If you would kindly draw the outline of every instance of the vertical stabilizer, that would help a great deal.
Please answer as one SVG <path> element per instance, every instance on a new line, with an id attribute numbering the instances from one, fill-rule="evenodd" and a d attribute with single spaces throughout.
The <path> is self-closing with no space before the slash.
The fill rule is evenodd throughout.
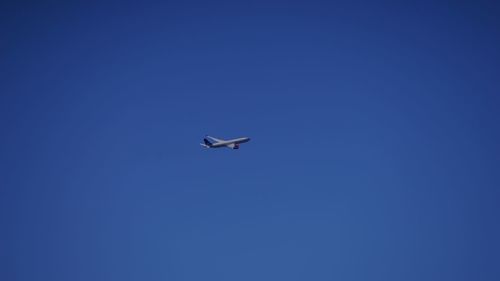
<path id="1" fill-rule="evenodd" d="M 205 145 L 208 147 L 211 147 L 212 145 L 212 143 L 206 138 L 203 139 Z"/>

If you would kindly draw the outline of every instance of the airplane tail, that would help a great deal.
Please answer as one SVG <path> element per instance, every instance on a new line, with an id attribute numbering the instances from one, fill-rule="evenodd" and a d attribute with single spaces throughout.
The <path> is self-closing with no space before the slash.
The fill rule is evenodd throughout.
<path id="1" fill-rule="evenodd" d="M 202 144 L 201 145 L 207 148 L 209 148 L 213 145 L 212 144 L 207 138 L 205 138 L 203 139 L 204 143 Z"/>

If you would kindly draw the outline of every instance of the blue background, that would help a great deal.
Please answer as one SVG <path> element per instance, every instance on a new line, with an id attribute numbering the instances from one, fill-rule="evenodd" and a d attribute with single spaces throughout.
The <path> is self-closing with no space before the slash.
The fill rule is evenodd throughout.
<path id="1" fill-rule="evenodd" d="M 296 1 L 166 1 L 150 2 L 98 1 L 13 1 L 0 4 L 0 43 L 0 280 L 181 280 L 500 280 L 500 164 L 500 81 L 500 6 L 492 1 Z M 222 138 L 249 136 L 253 140 L 238 150 L 207 150 L 198 145 L 205 133 Z"/>

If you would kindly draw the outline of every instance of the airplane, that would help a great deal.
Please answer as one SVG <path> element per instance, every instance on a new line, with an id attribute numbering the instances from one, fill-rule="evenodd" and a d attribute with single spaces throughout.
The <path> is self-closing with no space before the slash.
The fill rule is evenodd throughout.
<path id="1" fill-rule="evenodd" d="M 245 143 L 251 140 L 247 137 L 235 138 L 237 139 L 224 140 L 215 138 L 207 135 L 204 139 L 203 138 L 204 143 L 200 143 L 200 145 L 206 148 L 216 148 L 225 147 L 233 149 L 239 149 L 241 143 Z"/>

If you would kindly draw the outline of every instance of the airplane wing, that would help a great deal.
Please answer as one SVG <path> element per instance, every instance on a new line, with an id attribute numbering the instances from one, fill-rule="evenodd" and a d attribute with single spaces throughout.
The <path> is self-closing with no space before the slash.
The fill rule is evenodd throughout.
<path id="1" fill-rule="evenodd" d="M 216 142 L 222 142 L 225 140 L 215 138 L 207 135 L 206 137 L 211 139 L 212 140 Z"/>
<path id="2" fill-rule="evenodd" d="M 235 143 L 229 143 L 231 144 L 227 144 L 226 147 L 233 149 L 239 149 L 239 144 Z"/>

